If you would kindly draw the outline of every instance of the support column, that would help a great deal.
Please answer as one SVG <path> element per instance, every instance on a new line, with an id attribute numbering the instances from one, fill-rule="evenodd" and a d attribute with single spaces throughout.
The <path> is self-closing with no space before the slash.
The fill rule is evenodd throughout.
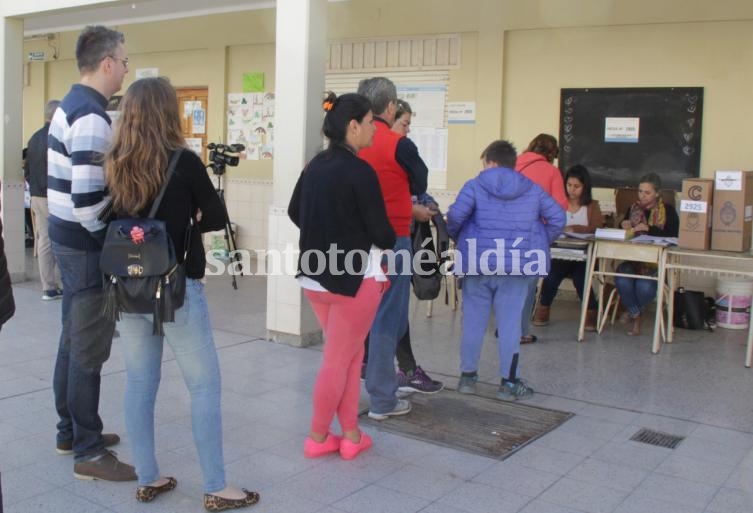
<path id="1" fill-rule="evenodd" d="M 275 127 L 275 157 L 273 167 L 273 204 L 269 212 L 269 251 L 279 253 L 297 250 L 299 231 L 287 217 L 287 207 L 295 184 L 303 167 L 323 145 L 320 131 L 323 117 L 321 105 L 325 83 L 325 70 L 327 51 L 327 0 L 277 0 L 276 14 Z M 278 342 L 299 346 L 306 346 L 322 341 L 321 332 L 315 317 L 294 277 L 297 259 L 287 258 L 293 265 L 282 265 L 282 274 L 274 275 L 274 266 L 268 266 L 267 293 L 267 337 Z"/>
<path id="2" fill-rule="evenodd" d="M 0 77 L 0 143 L 2 150 L 0 173 L 0 200 L 2 204 L 3 235 L 5 242 L 5 250 L 12 282 L 25 281 L 24 184 L 22 167 L 23 129 L 23 20 L 3 18 L 0 24 L 0 55 L 2 56 L 4 73 Z"/>

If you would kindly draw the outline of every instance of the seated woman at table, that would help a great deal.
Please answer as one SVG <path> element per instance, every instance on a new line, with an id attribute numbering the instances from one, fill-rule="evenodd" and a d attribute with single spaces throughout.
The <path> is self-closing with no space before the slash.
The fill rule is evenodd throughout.
<path id="1" fill-rule="evenodd" d="M 565 232 L 570 232 L 583 234 L 594 233 L 596 229 L 603 226 L 604 220 L 598 201 L 592 199 L 592 191 L 591 178 L 587 168 L 579 164 L 571 167 L 567 170 L 565 178 L 565 191 L 568 203 Z M 549 322 L 550 308 L 562 281 L 567 277 L 571 277 L 579 299 L 582 299 L 587 266 L 587 262 L 566 260 L 552 258 L 549 274 L 543 281 L 541 296 L 533 321 L 534 326 L 546 326 Z M 585 327 L 587 331 L 596 331 L 597 305 L 594 295 L 590 293 Z"/>
<path id="2" fill-rule="evenodd" d="M 655 173 L 648 173 L 641 178 L 638 189 L 638 199 L 627 211 L 621 225 L 622 229 L 631 230 L 636 235 L 648 234 L 652 236 L 677 237 L 679 229 L 679 219 L 676 210 L 670 205 L 664 203 L 661 197 L 661 178 Z M 656 298 L 658 283 L 654 280 L 616 276 L 614 282 L 623 304 L 627 310 L 619 320 L 625 324 L 631 323 L 631 327 L 627 334 L 632 336 L 640 334 L 642 308 Z M 652 276 L 657 276 L 657 266 L 647 263 L 626 261 L 620 264 L 615 271 L 621 273 Z"/>

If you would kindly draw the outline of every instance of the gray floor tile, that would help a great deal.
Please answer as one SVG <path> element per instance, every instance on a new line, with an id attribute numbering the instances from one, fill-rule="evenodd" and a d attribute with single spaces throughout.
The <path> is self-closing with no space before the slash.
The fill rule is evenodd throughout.
<path id="1" fill-rule="evenodd" d="M 446 504 L 461 509 L 466 510 L 470 513 L 515 513 L 533 499 L 530 497 L 478 483 L 465 483 L 451 493 L 438 501 L 439 503 Z"/>
<path id="2" fill-rule="evenodd" d="M 534 445 L 529 445 L 506 460 L 509 463 L 515 465 L 517 464 L 547 472 L 560 475 L 564 475 L 579 463 L 586 457 L 571 453 Z"/>
<path id="3" fill-rule="evenodd" d="M 633 490 L 649 475 L 649 471 L 623 465 L 611 463 L 591 458 L 587 458 L 568 473 L 567 477 L 573 479 L 586 482 L 597 485 L 601 485 L 629 492 Z"/>
<path id="4" fill-rule="evenodd" d="M 334 506 L 345 511 L 355 513 L 414 513 L 421 510 L 431 502 L 427 499 L 421 498 L 377 485 L 371 485 L 357 491 L 351 495 L 334 503 Z"/>
<path id="5" fill-rule="evenodd" d="M 101 505 L 84 499 L 74 494 L 62 489 L 56 489 L 35 496 L 31 498 L 9 505 L 5 509 L 5 513 L 69 513 L 73 512 L 80 513 L 102 513 L 108 510 Z"/>
<path id="6" fill-rule="evenodd" d="M 642 496 L 638 494 L 633 494 L 626 498 L 617 508 L 613 513 L 649 513 L 700 513 L 704 510 L 684 504 L 673 503 L 653 498 Z"/>
<path id="7" fill-rule="evenodd" d="M 369 484 L 346 474 L 344 475 L 330 469 L 319 466 L 316 466 L 297 474 L 281 484 L 288 492 L 303 497 L 315 497 L 318 502 L 334 505 L 339 508 L 344 509 L 341 505 L 334 504 Z"/>
<path id="8" fill-rule="evenodd" d="M 553 485 L 540 496 L 542 500 L 563 506 L 591 513 L 610 513 L 627 497 L 628 492 L 572 479 L 565 477 Z"/>
<path id="9" fill-rule="evenodd" d="M 744 432 L 707 425 L 700 425 L 693 431 L 692 436 L 724 445 L 732 446 L 742 450 L 750 450 L 753 446 L 753 434 Z"/>
<path id="10" fill-rule="evenodd" d="M 731 465 L 727 465 L 700 460 L 676 454 L 672 454 L 654 471 L 658 474 L 662 474 L 669 475 L 692 481 L 718 486 L 724 484 L 732 473 L 734 467 Z"/>
<path id="11" fill-rule="evenodd" d="M 585 404 L 582 408 L 577 411 L 578 416 L 583 416 L 593 418 L 618 424 L 629 424 L 634 421 L 641 413 L 632 411 L 593 404 Z"/>
<path id="12" fill-rule="evenodd" d="M 736 465 L 740 463 L 745 456 L 745 452 L 733 446 L 719 443 L 692 436 L 690 436 L 682 441 L 675 450 L 675 454 L 689 457 L 708 462 L 726 465 Z"/>
<path id="13" fill-rule="evenodd" d="M 435 502 L 426 507 L 419 512 L 422 513 L 469 513 L 468 510 L 457 508 L 453 506 L 439 502 Z"/>
<path id="14" fill-rule="evenodd" d="M 726 488 L 721 488 L 717 493 L 712 501 L 706 510 L 711 513 L 748 513 L 753 511 L 753 490 L 738 490 Z"/>
<path id="15" fill-rule="evenodd" d="M 555 431 L 570 433 L 591 438 L 591 437 L 606 440 L 611 440 L 614 436 L 625 428 L 626 423 L 619 423 L 578 414 L 564 423 Z"/>
<path id="16" fill-rule="evenodd" d="M 3 504 L 7 507 L 13 504 L 56 489 L 56 485 L 48 481 L 41 478 L 37 473 L 22 469 L 10 471 L 4 471 L 2 475 L 3 499 Z M 71 475 L 70 472 L 68 475 L 70 480 Z"/>
<path id="17" fill-rule="evenodd" d="M 561 475 L 547 472 L 519 465 L 508 460 L 494 465 L 477 476 L 472 481 L 485 484 L 528 496 L 535 497 L 539 495 L 562 477 Z"/>
<path id="18" fill-rule="evenodd" d="M 678 504 L 691 508 L 698 508 L 702 510 L 709 504 L 719 488 L 720 487 L 659 474 L 653 474 L 647 479 L 635 490 L 634 495 L 638 497 L 646 497 L 661 500 Z"/>
<path id="19" fill-rule="evenodd" d="M 611 442 L 603 446 L 590 457 L 615 464 L 652 471 L 657 467 L 672 453 L 671 449 L 657 447 L 630 441 L 623 442 Z"/>
<path id="20" fill-rule="evenodd" d="M 535 499 L 523 508 L 519 513 L 583 513 L 582 510 L 578 510 L 559 505 L 539 499 Z"/>
<path id="21" fill-rule="evenodd" d="M 532 445 L 550 448 L 573 453 L 585 457 L 589 456 L 608 443 L 608 440 L 600 437 L 591 437 L 557 429 L 547 434 L 535 441 Z"/>
<path id="22" fill-rule="evenodd" d="M 407 465 L 379 480 L 377 484 L 381 487 L 387 488 L 432 501 L 444 496 L 464 483 L 463 479 L 447 471 L 443 471 L 427 465 L 416 466 L 412 465 Z"/>

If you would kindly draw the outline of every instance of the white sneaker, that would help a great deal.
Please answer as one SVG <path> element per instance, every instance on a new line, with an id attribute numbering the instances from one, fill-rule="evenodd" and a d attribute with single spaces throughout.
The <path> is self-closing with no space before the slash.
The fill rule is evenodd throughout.
<path id="1" fill-rule="evenodd" d="M 398 416 L 408 414 L 411 410 L 411 403 L 407 400 L 399 398 L 395 406 L 391 411 L 383 413 L 378 413 L 370 411 L 369 410 L 368 417 L 377 420 L 385 420 L 392 416 Z"/>

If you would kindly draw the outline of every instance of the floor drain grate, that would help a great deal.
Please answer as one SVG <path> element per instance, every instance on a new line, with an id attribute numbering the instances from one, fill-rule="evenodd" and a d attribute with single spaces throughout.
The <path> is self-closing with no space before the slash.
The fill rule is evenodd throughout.
<path id="1" fill-rule="evenodd" d="M 631 437 L 630 440 L 666 448 L 674 449 L 685 437 L 660 432 L 645 428 L 642 428 Z"/>

